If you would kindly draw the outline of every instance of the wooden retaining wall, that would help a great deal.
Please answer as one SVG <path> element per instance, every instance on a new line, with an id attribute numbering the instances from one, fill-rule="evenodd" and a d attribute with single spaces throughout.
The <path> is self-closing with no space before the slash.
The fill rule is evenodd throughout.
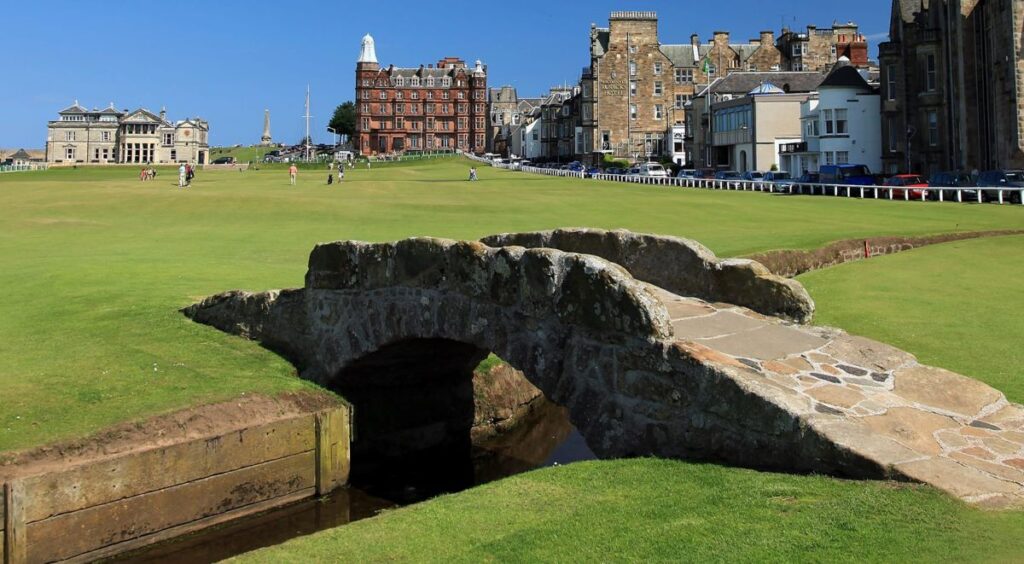
<path id="1" fill-rule="evenodd" d="M 151 449 L 112 456 L 51 472 L 12 479 L 3 485 L 3 502 L 0 506 L 0 543 L 4 564 L 16 564 L 57 561 L 92 561 L 295 501 L 329 492 L 347 483 L 349 469 L 350 411 L 346 405 L 322 411 L 288 416 L 277 421 Z"/>

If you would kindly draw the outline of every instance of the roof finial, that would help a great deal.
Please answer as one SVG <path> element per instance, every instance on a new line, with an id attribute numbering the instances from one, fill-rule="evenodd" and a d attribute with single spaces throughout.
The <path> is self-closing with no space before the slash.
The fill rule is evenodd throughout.
<path id="1" fill-rule="evenodd" d="M 357 62 L 360 63 L 378 63 L 375 51 L 375 45 L 374 40 L 368 32 L 362 39 L 362 46 L 360 56 Z"/>

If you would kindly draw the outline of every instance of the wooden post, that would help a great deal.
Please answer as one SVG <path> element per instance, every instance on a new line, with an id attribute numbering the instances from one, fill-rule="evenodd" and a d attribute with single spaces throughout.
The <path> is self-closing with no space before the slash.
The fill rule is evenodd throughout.
<path id="1" fill-rule="evenodd" d="M 24 516 L 24 491 L 21 482 L 8 482 L 3 486 L 4 498 L 4 533 L 6 538 L 4 545 L 4 564 L 20 564 L 27 562 L 26 553 L 26 540 Z"/>
<path id="2" fill-rule="evenodd" d="M 347 483 L 350 467 L 350 426 L 351 410 L 350 406 L 346 405 L 342 407 L 320 412 L 315 415 L 316 433 L 316 495 L 325 495 Z"/>

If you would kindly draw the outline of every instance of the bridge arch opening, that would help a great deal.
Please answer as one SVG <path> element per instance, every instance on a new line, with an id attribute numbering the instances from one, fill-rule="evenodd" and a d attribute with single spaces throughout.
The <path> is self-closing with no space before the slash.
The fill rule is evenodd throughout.
<path id="1" fill-rule="evenodd" d="M 476 345 L 446 338 L 406 338 L 383 346 L 345 365 L 326 385 L 352 404 L 354 413 L 350 481 L 356 487 L 401 503 L 456 490 L 541 466 L 569 438 L 575 439 L 566 447 L 572 450 L 564 456 L 590 458 L 594 457 L 569 422 L 568 411 L 552 403 L 517 370 L 501 361 L 498 366 L 483 362 L 491 351 Z M 490 433 L 480 434 L 480 412 L 492 408 L 507 415 L 517 408 L 521 409 L 507 427 L 489 429 Z"/>

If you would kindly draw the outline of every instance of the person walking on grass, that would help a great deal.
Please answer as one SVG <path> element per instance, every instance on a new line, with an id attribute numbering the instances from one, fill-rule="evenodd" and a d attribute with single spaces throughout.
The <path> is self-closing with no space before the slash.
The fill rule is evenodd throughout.
<path id="1" fill-rule="evenodd" d="M 344 163 L 339 164 L 338 173 L 338 181 L 339 183 L 343 181 L 344 180 L 345 172 L 345 167 Z"/>
<path id="2" fill-rule="evenodd" d="M 179 188 L 186 188 L 186 168 L 185 163 L 181 163 L 178 170 L 179 174 L 179 185 L 178 183 Z"/>
<path id="3" fill-rule="evenodd" d="M 296 165 L 293 162 L 289 168 L 290 185 L 295 186 L 296 182 L 298 170 Z"/>

